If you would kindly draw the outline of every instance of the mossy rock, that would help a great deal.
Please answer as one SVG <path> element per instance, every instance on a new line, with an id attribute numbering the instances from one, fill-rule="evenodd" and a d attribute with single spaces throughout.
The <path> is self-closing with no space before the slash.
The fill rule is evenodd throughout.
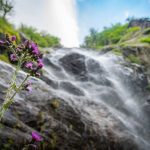
<path id="1" fill-rule="evenodd" d="M 53 99 L 50 104 L 53 109 L 58 109 L 60 106 L 60 101 L 57 99 Z"/>
<path id="2" fill-rule="evenodd" d="M 2 54 L 1 56 L 0 54 L 0 60 L 6 62 L 6 63 L 10 63 L 9 58 L 8 60 L 8 56 Z"/>

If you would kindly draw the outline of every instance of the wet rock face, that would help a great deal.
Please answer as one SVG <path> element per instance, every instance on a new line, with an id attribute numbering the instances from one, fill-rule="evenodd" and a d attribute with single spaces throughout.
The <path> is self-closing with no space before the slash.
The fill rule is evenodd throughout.
<path id="1" fill-rule="evenodd" d="M 30 143 L 31 139 L 31 133 L 34 129 L 44 137 L 44 144 L 38 149 L 43 150 L 48 150 L 52 149 L 57 150 L 146 150 L 137 146 L 136 139 L 124 125 L 107 109 L 98 101 L 96 103 L 89 98 L 84 90 L 84 88 L 66 79 L 64 81 L 51 78 L 48 68 L 44 74 L 43 72 L 42 80 L 34 78 L 31 79 L 33 84 L 33 90 L 31 94 L 24 91 L 15 97 L 15 103 L 12 105 L 2 121 L 0 127 L 0 149 L 21 150 L 24 145 Z M 84 55 L 76 53 L 71 53 L 64 56 L 58 61 L 61 65 L 59 67 L 48 59 L 46 57 L 45 61 L 46 67 L 51 66 L 50 71 L 55 71 L 59 73 L 64 69 L 69 74 L 76 77 L 81 83 L 83 81 L 84 85 L 89 84 L 89 88 L 92 81 L 97 87 L 99 83 L 102 87 L 97 89 L 100 96 L 99 101 L 103 96 L 103 102 L 110 104 L 119 110 L 119 106 L 124 104 L 117 101 L 119 98 L 116 91 L 112 90 L 113 86 L 107 80 L 102 81 L 106 76 L 104 69 L 99 63 L 91 59 L 86 60 Z M 9 84 L 11 78 L 11 74 L 14 70 L 12 66 L 0 61 L 0 104 L 3 103 L 5 91 Z M 23 80 L 25 73 L 21 72 L 18 77 L 19 81 Z M 92 119 L 91 111 L 96 119 Z M 109 93 L 108 95 L 104 89 L 105 87 Z M 110 91 L 106 88 L 110 86 Z M 99 124 L 96 120 L 101 120 Z M 94 93 L 94 89 L 91 93 L 90 94 Z M 93 67 L 96 66 L 96 69 Z"/>
<path id="2" fill-rule="evenodd" d="M 67 55 L 60 59 L 60 61 L 65 70 L 74 75 L 78 77 L 77 78 L 81 79 L 82 80 L 86 80 L 87 78 L 86 73 L 87 75 L 87 71 L 85 63 L 85 57 L 83 55 L 76 53 L 72 53 L 68 55 Z"/>

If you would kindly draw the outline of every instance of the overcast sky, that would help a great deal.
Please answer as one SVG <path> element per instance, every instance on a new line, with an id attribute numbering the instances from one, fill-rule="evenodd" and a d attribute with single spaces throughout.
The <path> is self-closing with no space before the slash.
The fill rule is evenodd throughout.
<path id="1" fill-rule="evenodd" d="M 15 15 L 9 19 L 15 23 L 13 24 L 19 25 L 20 23 L 24 23 L 28 25 L 36 27 L 40 30 L 47 31 L 50 33 L 60 37 L 62 39 L 62 43 L 66 46 L 70 47 L 79 45 L 83 40 L 84 36 L 88 34 L 89 28 L 93 27 L 98 30 L 102 30 L 104 26 L 109 26 L 113 23 L 119 22 L 124 23 L 127 17 L 131 16 L 142 17 L 150 17 L 150 0 L 43 0 L 15 0 Z"/>

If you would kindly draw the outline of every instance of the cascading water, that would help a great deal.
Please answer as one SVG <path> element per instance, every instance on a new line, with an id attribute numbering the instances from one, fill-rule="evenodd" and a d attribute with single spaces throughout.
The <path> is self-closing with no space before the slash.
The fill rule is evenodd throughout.
<path id="1" fill-rule="evenodd" d="M 142 108 L 144 104 L 142 84 L 145 82 L 145 76 L 141 73 L 137 73 L 132 69 L 126 66 L 126 62 L 124 61 L 122 57 L 116 56 L 111 53 L 104 54 L 100 54 L 96 52 L 78 49 L 60 49 L 53 52 L 47 57 L 45 59 L 45 64 L 47 64 L 45 68 L 45 76 L 57 96 L 64 99 L 74 107 L 76 107 L 81 114 L 99 125 L 101 129 L 105 130 L 109 127 L 118 137 L 123 138 L 127 137 L 133 141 L 138 145 L 139 150 L 150 150 L 150 143 L 149 124 L 150 122 L 147 115 Z"/>

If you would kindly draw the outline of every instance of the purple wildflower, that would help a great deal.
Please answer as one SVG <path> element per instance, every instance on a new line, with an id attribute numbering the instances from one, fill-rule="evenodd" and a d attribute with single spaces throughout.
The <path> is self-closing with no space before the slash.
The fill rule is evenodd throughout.
<path id="1" fill-rule="evenodd" d="M 38 48 L 36 48 L 32 50 L 32 54 L 35 54 L 33 55 L 37 56 L 39 55 L 39 51 Z"/>
<path id="2" fill-rule="evenodd" d="M 13 61 L 17 61 L 17 57 L 16 54 L 11 54 L 10 56 L 10 60 Z"/>
<path id="3" fill-rule="evenodd" d="M 25 65 L 25 67 L 32 70 L 33 68 L 33 63 L 31 62 L 27 62 Z"/>
<path id="4" fill-rule="evenodd" d="M 37 142 L 39 142 L 43 140 L 41 136 L 36 132 L 32 132 L 32 139 Z"/>
<path id="5" fill-rule="evenodd" d="M 38 69 L 41 69 L 43 67 L 43 63 L 38 63 L 38 67 L 37 65 Z"/>
<path id="6" fill-rule="evenodd" d="M 16 41 L 16 36 L 12 36 L 11 39 L 11 41 Z"/>
<path id="7" fill-rule="evenodd" d="M 32 92 L 32 87 L 31 86 L 27 86 L 26 89 L 28 92 Z"/>
<path id="8" fill-rule="evenodd" d="M 0 45 L 2 45 L 6 43 L 2 40 L 0 40 Z"/>
<path id="9" fill-rule="evenodd" d="M 31 42 L 31 46 L 32 50 L 37 49 L 38 49 L 37 44 L 33 42 Z"/>
<path id="10" fill-rule="evenodd" d="M 33 42 L 31 42 L 32 55 L 33 53 L 36 57 L 37 56 L 40 54 L 39 51 L 37 44 Z"/>
<path id="11" fill-rule="evenodd" d="M 40 57 L 37 61 L 39 63 L 43 63 L 43 61 Z"/>

